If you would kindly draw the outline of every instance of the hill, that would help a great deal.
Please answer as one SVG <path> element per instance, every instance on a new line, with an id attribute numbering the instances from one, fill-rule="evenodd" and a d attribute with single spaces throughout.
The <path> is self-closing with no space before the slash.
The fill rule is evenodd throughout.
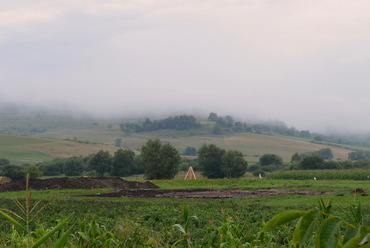
<path id="1" fill-rule="evenodd" d="M 314 143 L 309 139 L 293 137 L 243 132 L 229 132 L 219 135 L 211 134 L 215 124 L 203 120 L 200 127 L 186 130 L 162 130 L 146 132 L 135 132 L 127 133 L 122 131 L 120 125 L 125 122 L 139 120 L 123 120 L 119 119 L 105 120 L 100 120 L 92 118 L 79 118 L 63 115 L 33 114 L 0 114 L 0 132 L 14 134 L 25 134 L 26 136 L 0 134 L 0 157 L 5 157 L 17 164 L 38 162 L 52 159 L 58 157 L 67 157 L 85 155 L 96 152 L 101 149 L 110 151 L 112 154 L 117 148 L 117 139 L 121 147 L 139 151 L 142 145 L 149 139 L 159 138 L 163 142 L 169 142 L 182 153 L 186 147 L 193 147 L 197 149 L 202 145 L 211 143 L 228 150 L 232 149 L 241 151 L 249 162 L 258 161 L 259 156 L 268 153 L 273 153 L 282 157 L 285 162 L 290 161 L 291 156 L 296 152 L 300 153 L 313 152 L 327 147 L 331 148 L 335 159 L 346 160 L 351 150 L 358 149 L 366 150 L 369 148 L 352 146 L 348 149 L 329 142 L 324 144 Z"/>

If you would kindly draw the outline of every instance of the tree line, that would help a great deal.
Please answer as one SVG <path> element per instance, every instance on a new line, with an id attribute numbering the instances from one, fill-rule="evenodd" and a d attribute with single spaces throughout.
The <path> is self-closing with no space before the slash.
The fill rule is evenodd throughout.
<path id="1" fill-rule="evenodd" d="M 25 178 L 26 173 L 32 173 L 31 177 L 48 176 L 79 176 L 83 175 L 98 176 L 116 176 L 123 177 L 138 174 L 144 174 L 146 179 L 173 179 L 177 174 L 180 169 L 187 170 L 190 165 L 202 171 L 203 175 L 209 178 L 222 178 L 226 177 L 235 178 L 243 176 L 247 168 L 247 163 L 244 159 L 242 153 L 234 150 L 226 151 L 214 145 L 203 145 L 198 152 L 198 156 L 196 160 L 185 158 L 182 160 L 178 150 L 168 143 L 163 143 L 158 139 L 150 139 L 142 146 L 140 154 L 136 154 L 134 151 L 126 149 L 119 149 L 112 155 L 107 151 L 102 150 L 94 154 L 82 157 L 75 157 L 67 159 L 59 159 L 30 166 L 24 166 L 10 165 L 8 160 L 4 159 L 0 159 L 0 175 L 9 177 L 13 179 L 20 179 Z M 33 173 L 34 169 L 37 173 Z"/>
<path id="2" fill-rule="evenodd" d="M 245 161 L 244 156 L 241 152 L 234 150 L 225 150 L 213 144 L 204 144 L 197 150 L 192 147 L 187 147 L 183 153 L 191 153 L 191 157 L 181 157 L 178 150 L 168 143 L 163 143 L 158 139 L 149 139 L 141 148 L 141 153 L 138 154 L 131 150 L 125 149 L 118 149 L 114 154 L 101 150 L 95 154 L 92 154 L 88 156 L 76 157 L 65 159 L 56 159 L 52 161 L 44 162 L 34 165 L 25 165 L 23 166 L 11 165 L 7 159 L 0 158 L 0 176 L 5 176 L 15 179 L 19 179 L 24 178 L 27 173 L 31 177 L 50 176 L 79 176 L 83 175 L 96 176 L 116 176 L 123 177 L 138 174 L 144 174 L 146 179 L 173 179 L 177 174 L 179 170 L 187 170 L 191 165 L 197 171 L 201 172 L 204 177 L 211 178 L 237 178 L 241 177 L 248 171 L 256 176 L 263 175 L 267 172 L 271 172 L 279 170 L 306 170 L 337 169 L 370 168 L 370 160 L 362 156 L 370 153 L 357 151 L 349 152 L 349 158 L 353 157 L 357 159 L 341 161 L 332 160 L 333 156 L 332 152 L 330 148 L 326 148 L 310 153 L 293 154 L 289 163 L 283 163 L 283 159 L 279 156 L 275 154 L 265 154 L 260 157 L 258 163 L 250 165 Z"/>
<path id="3" fill-rule="evenodd" d="M 235 121 L 232 116 L 228 115 L 224 116 L 220 116 L 213 112 L 211 112 L 207 119 L 210 122 L 214 122 L 215 124 L 212 129 L 212 133 L 216 135 L 232 132 L 242 132 L 271 135 L 275 133 L 280 135 L 298 137 L 305 138 L 309 138 L 312 136 L 308 130 L 298 130 L 293 127 L 288 127 L 284 122 L 278 121 L 272 121 L 261 123 L 248 123 L 239 121 Z"/>
<path id="4" fill-rule="evenodd" d="M 190 115 L 180 115 L 178 116 L 170 117 L 163 119 L 157 120 L 153 120 L 153 121 L 148 118 L 147 117 L 143 123 L 137 123 L 129 122 L 120 124 L 121 130 L 126 133 L 135 132 L 143 132 L 163 130 L 167 129 L 182 130 L 186 130 L 194 128 L 200 128 L 201 126 L 194 116 Z"/>

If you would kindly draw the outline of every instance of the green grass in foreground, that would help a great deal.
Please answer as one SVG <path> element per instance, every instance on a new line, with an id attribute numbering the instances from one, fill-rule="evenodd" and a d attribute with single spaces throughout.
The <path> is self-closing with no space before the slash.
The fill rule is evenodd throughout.
<path id="1" fill-rule="evenodd" d="M 195 247 L 208 247 L 202 243 L 213 238 L 212 233 L 218 233 L 217 240 L 222 238 L 223 233 L 238 234 L 238 230 L 247 235 L 245 240 L 253 241 L 261 229 L 263 221 L 267 221 L 279 212 L 292 208 L 304 210 L 316 207 L 320 197 L 326 202 L 333 199 L 333 213 L 341 214 L 340 207 L 346 208 L 353 203 L 361 202 L 365 206 L 370 206 L 370 197 L 350 193 L 352 189 L 360 187 L 366 191 L 370 189 L 367 181 L 315 180 L 273 180 L 261 179 L 216 180 L 202 179 L 194 181 L 186 181 L 181 179 L 171 180 L 156 180 L 152 182 L 163 188 L 203 188 L 224 189 L 254 189 L 269 188 L 326 190 L 330 193 L 321 196 L 303 195 L 285 195 L 265 197 L 216 199 L 155 199 L 83 197 L 78 195 L 84 194 L 101 193 L 112 191 L 108 189 L 80 190 L 47 190 L 33 191 L 33 204 L 38 200 L 51 204 L 37 217 L 37 222 L 42 223 L 42 227 L 54 227 L 57 221 L 73 214 L 73 220 L 76 224 L 70 242 L 75 245 L 79 241 L 73 240 L 81 230 L 81 223 L 98 223 L 100 227 L 104 226 L 105 234 L 111 231 L 119 241 L 127 247 L 147 247 L 143 243 L 157 242 L 150 247 L 168 247 L 181 238 L 181 234 L 174 229 L 175 224 L 183 224 L 182 213 L 184 206 L 188 206 L 191 216 L 196 215 L 199 221 L 191 221 L 188 227 Z M 0 193 L 0 208 L 6 208 L 17 211 L 12 199 L 17 198 L 23 201 L 26 192 L 14 192 Z M 292 227 L 282 229 L 271 236 L 275 243 L 271 247 L 290 247 L 285 238 L 292 235 Z M 10 228 L 9 223 L 4 221 L 1 216 L 0 227 L 0 233 L 5 240 L 8 236 Z M 229 244 L 223 247 L 242 247 Z M 365 211 L 369 211 L 369 207 L 364 207 Z M 369 223 L 369 219 L 365 219 L 365 223 Z M 98 238 L 97 236 L 93 236 L 89 239 Z M 129 241 L 134 243 L 124 243 Z"/>

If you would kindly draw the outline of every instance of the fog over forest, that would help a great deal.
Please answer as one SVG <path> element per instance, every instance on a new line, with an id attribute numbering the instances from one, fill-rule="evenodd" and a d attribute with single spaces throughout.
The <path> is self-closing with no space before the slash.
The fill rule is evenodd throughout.
<path id="1" fill-rule="evenodd" d="M 370 129 L 370 83 L 370 32 L 370 2 L 364 0 L 339 2 L 331 0 L 243 1 L 186 0 L 174 1 L 115 1 L 66 1 L 15 1 L 5 0 L 0 2 L 0 111 L 33 111 L 67 113 L 105 118 L 131 116 L 163 116 L 175 114 L 206 114 L 213 112 L 245 121 L 252 120 L 280 120 L 301 130 L 308 130 L 317 132 L 368 133 Z"/>

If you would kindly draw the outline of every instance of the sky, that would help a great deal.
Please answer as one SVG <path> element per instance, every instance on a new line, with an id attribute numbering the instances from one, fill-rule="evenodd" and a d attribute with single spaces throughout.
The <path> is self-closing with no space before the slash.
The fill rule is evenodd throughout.
<path id="1" fill-rule="evenodd" d="M 32 0 L 1 0 L 0 5 L 0 104 L 15 103 L 31 106 L 87 112 L 98 116 L 176 113 L 216 113 L 242 119 L 279 120 L 300 130 L 325 131 L 370 132 L 370 5 L 370 1 L 362 0 L 351 1 L 337 0 L 176 0 L 105 0 Z"/>

